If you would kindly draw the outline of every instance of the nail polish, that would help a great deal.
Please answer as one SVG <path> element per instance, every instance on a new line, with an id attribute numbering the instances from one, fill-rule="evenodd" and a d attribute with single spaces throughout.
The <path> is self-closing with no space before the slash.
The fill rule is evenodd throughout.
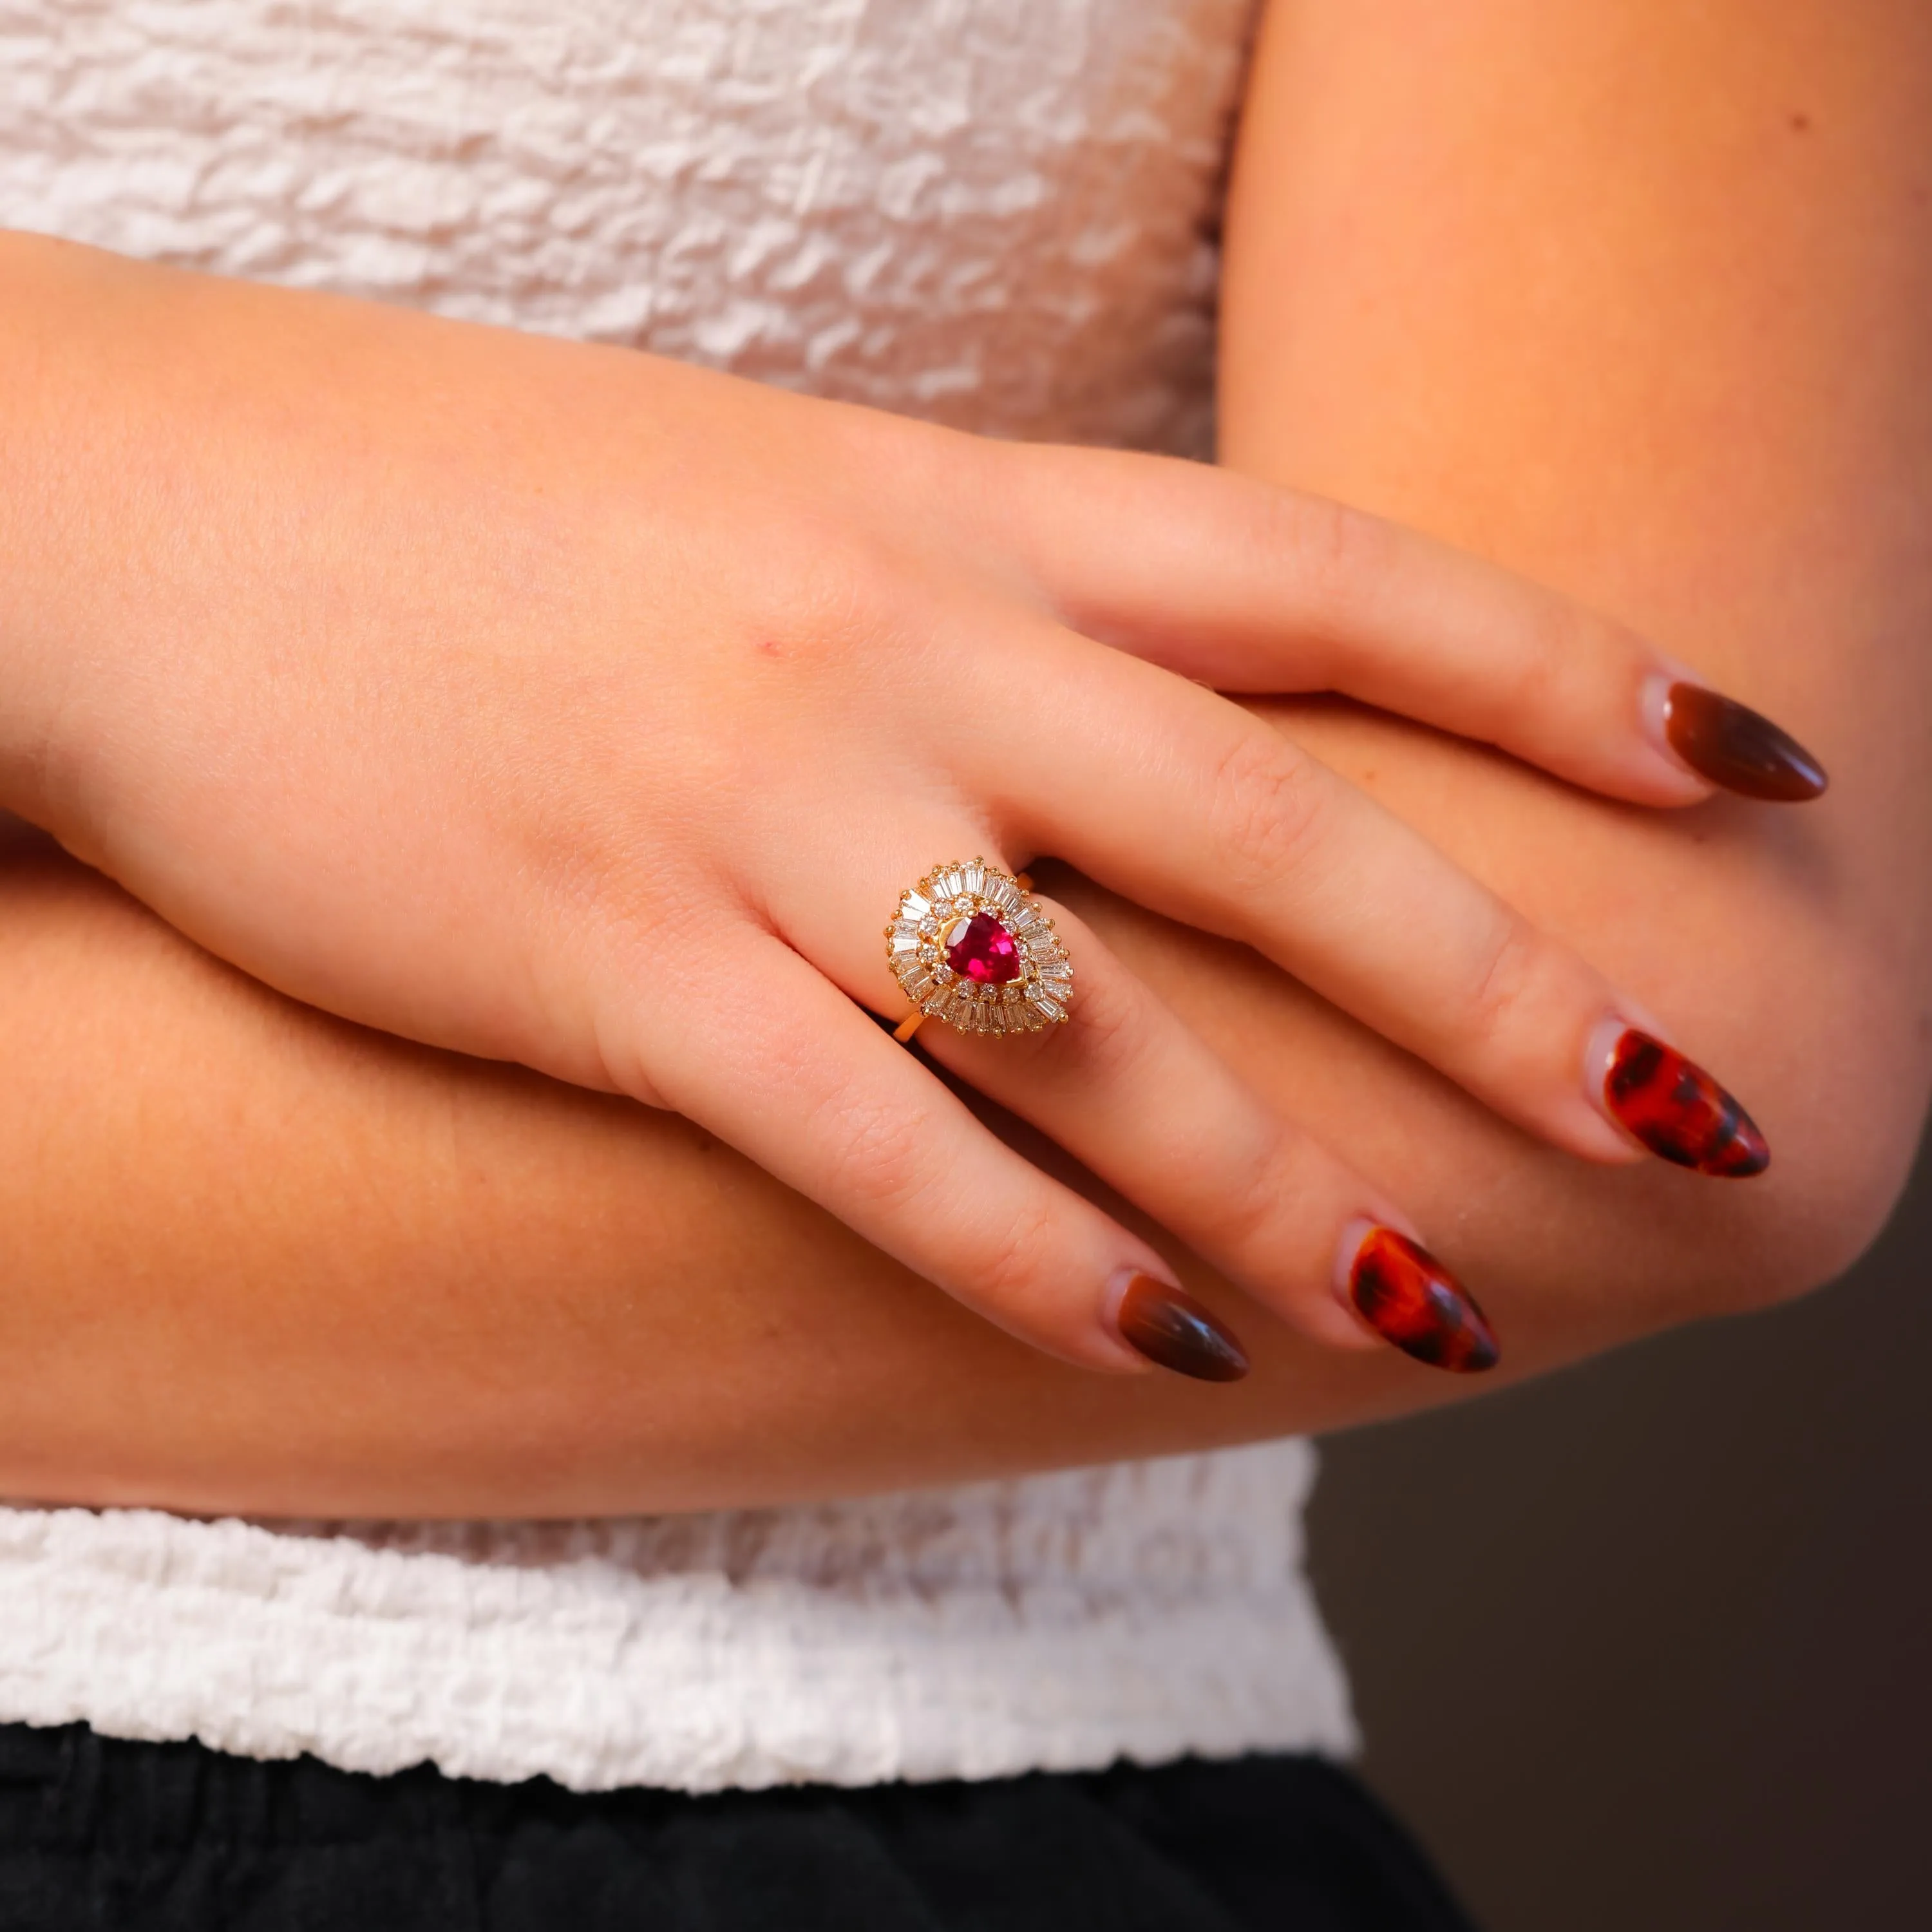
<path id="1" fill-rule="evenodd" d="M 1239 1380 L 1249 1372 L 1249 1359 L 1235 1335 L 1203 1305 L 1178 1288 L 1149 1275 L 1136 1273 L 1128 1282 L 1118 1302 L 1116 1319 L 1120 1334 L 1136 1350 L 1162 1367 L 1199 1380 L 1222 1382 Z"/>
<path id="2" fill-rule="evenodd" d="M 1388 1227 L 1371 1225 L 1360 1238 L 1349 1262 L 1346 1279 L 1347 1297 L 1364 1320 L 1389 1342 L 1420 1363 L 1455 1373 L 1477 1373 L 1495 1366 L 1501 1352 L 1493 1331 L 1479 1306 L 1443 1264 L 1419 1244 Z"/>
<path id="3" fill-rule="evenodd" d="M 1610 1047 L 1601 1090 L 1605 1109 L 1654 1154 L 1701 1174 L 1721 1178 L 1748 1178 L 1764 1172 L 1771 1158 L 1764 1137 L 1738 1102 L 1702 1068 L 1645 1032 L 1625 1026 Z"/>
<path id="4" fill-rule="evenodd" d="M 1815 758 L 1787 734 L 1757 712 L 1706 688 L 1682 680 L 1670 685 L 1662 706 L 1664 736 L 1677 756 L 1699 774 L 1718 786 L 1746 796 L 1774 802 L 1802 802 L 1818 797 L 1828 787 L 1827 775 Z"/>

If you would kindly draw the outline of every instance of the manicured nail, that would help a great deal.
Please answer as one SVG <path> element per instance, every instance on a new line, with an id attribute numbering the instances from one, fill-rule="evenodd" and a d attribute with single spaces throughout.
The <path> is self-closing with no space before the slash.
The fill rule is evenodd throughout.
<path id="1" fill-rule="evenodd" d="M 1670 683 L 1660 706 L 1663 734 L 1672 751 L 1696 772 L 1721 788 L 1755 799 L 1778 802 L 1802 802 L 1818 797 L 1828 787 L 1827 775 L 1816 760 L 1786 733 L 1758 712 L 1712 690 L 1684 680 Z"/>
<path id="2" fill-rule="evenodd" d="M 1202 1304 L 1178 1288 L 1147 1274 L 1136 1273 L 1128 1280 L 1118 1299 L 1115 1320 L 1120 1334 L 1136 1351 L 1162 1367 L 1198 1380 L 1224 1382 L 1240 1380 L 1249 1372 L 1249 1359 L 1235 1335 Z"/>
<path id="3" fill-rule="evenodd" d="M 1601 1102 L 1610 1116 L 1659 1156 L 1706 1175 L 1745 1178 L 1764 1172 L 1771 1159 L 1766 1139 L 1739 1102 L 1705 1071 L 1679 1053 L 1642 1030 L 1612 1020 L 1599 1033 L 1613 1033 L 1606 1052 L 1600 1044 L 1593 1046 L 1593 1058 L 1601 1067 Z"/>
<path id="4" fill-rule="evenodd" d="M 1480 1308 L 1442 1264 L 1417 1242 L 1385 1226 L 1358 1222 L 1344 1239 L 1346 1297 L 1366 1322 L 1391 1344 L 1420 1363 L 1454 1372 L 1474 1374 L 1495 1366 L 1500 1353 L 1496 1336 Z"/>

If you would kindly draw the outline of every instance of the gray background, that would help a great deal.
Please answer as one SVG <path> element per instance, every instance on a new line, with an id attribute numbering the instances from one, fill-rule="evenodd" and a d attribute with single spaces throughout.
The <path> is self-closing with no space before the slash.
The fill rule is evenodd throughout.
<path id="1" fill-rule="evenodd" d="M 1922 1154 L 1913 1186 L 1879 1246 L 1838 1287 L 1770 1314 L 1688 1330 L 1460 1410 L 1330 1439 L 1312 1528 L 1315 1580 L 1354 1676 L 1370 1780 L 1418 1831 L 1488 1932 L 1811 1932 L 1932 1924 L 1932 1872 L 1924 1858 L 1932 1794 L 1932 1574 L 1927 1510 L 1932 1493 L 1932 1408 L 1923 1393 L 1932 1357 L 1932 1161 Z"/>

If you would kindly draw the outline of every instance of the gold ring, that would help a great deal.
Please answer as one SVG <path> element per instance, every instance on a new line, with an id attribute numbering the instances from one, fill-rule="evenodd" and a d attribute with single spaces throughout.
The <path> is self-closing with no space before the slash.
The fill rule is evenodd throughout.
<path id="1" fill-rule="evenodd" d="M 939 1018 L 963 1034 L 1002 1036 L 1064 1023 L 1069 1017 L 1074 974 L 1066 947 L 1029 890 L 1031 881 L 1024 873 L 1012 876 L 977 858 L 936 868 L 902 895 L 895 917 L 885 929 L 888 964 L 914 1007 L 895 1030 L 894 1038 L 907 1042 L 927 1018 Z"/>

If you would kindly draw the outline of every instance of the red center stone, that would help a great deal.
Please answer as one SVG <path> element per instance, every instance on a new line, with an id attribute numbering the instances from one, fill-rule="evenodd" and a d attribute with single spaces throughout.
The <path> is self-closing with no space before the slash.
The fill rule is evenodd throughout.
<path id="1" fill-rule="evenodd" d="M 946 951 L 946 962 L 954 972 L 979 984 L 1002 984 L 1018 978 L 1023 970 L 1017 945 L 1012 934 L 988 913 L 974 914 L 962 932 L 956 926 L 954 937 Z"/>

